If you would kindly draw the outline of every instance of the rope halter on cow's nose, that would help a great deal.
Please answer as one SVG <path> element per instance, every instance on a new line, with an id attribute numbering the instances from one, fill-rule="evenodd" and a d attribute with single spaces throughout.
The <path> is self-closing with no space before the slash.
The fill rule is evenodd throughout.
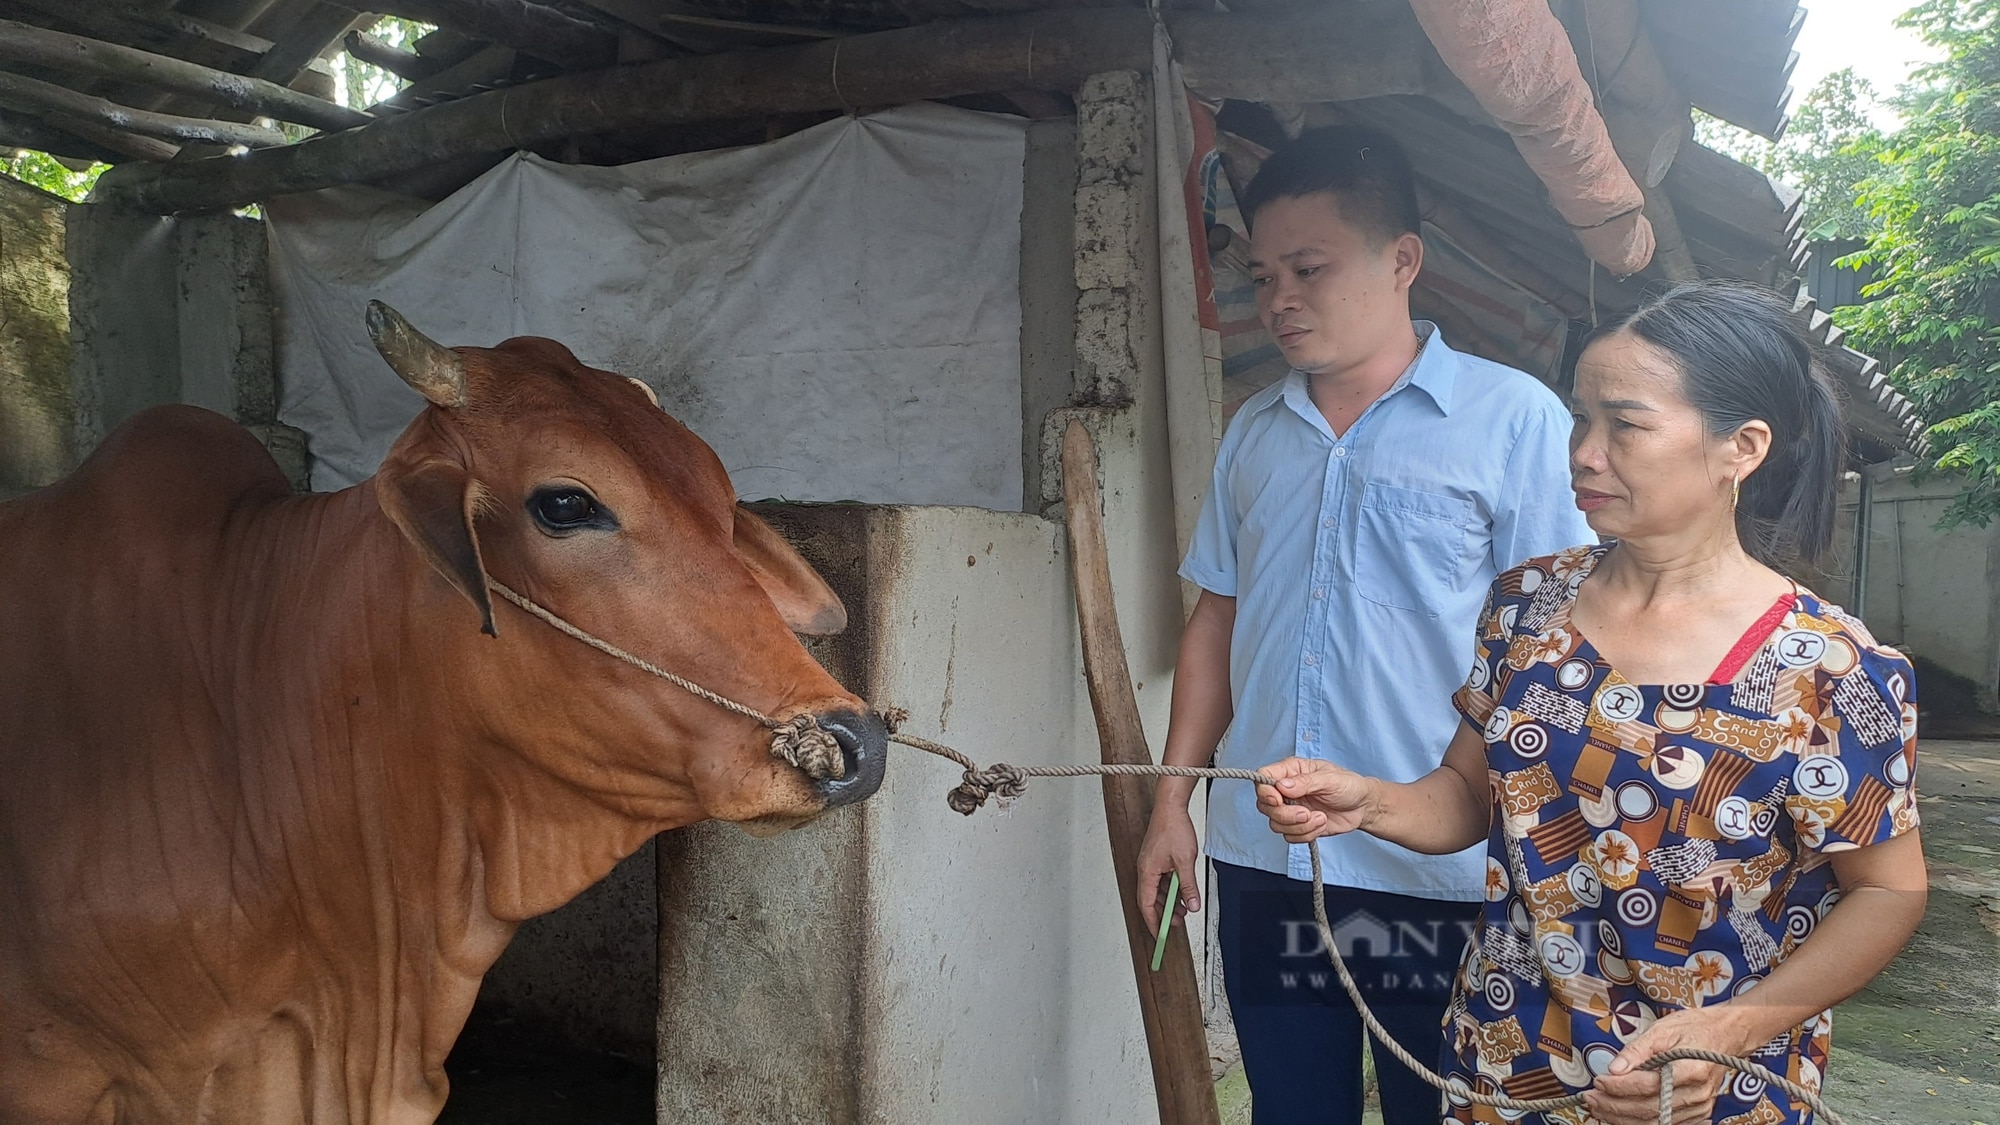
<path id="1" fill-rule="evenodd" d="M 770 752 L 816 780 L 838 780 L 845 776 L 847 763 L 836 735 L 822 727 L 815 716 L 803 713 L 783 721 L 713 692 L 580 629 L 490 576 L 486 580 L 491 591 L 574 639 L 674 685 L 721 708 L 750 719 L 771 730 Z"/>
<path id="2" fill-rule="evenodd" d="M 589 634 L 489 577 L 488 587 L 512 603 L 569 636 L 731 712 L 754 720 L 772 730 L 771 753 L 819 780 L 842 777 L 846 768 L 839 741 L 809 713 L 779 720 L 713 692 Z M 1125 775 L 1247 780 L 1275 786 L 1275 779 L 1256 771 L 1143 764 L 1114 764 L 1018 767 L 999 762 L 982 770 L 968 757 L 949 746 L 897 732 L 908 712 L 894 708 L 880 712 L 890 740 L 949 759 L 963 767 L 963 780 L 946 798 L 952 810 L 970 816 L 992 795 L 1006 801 L 1022 794 L 1029 776 L 1066 777 Z M 1429 1084 L 1459 1101 L 1517 1111 L 1551 1113 L 1583 1106 L 1584 1093 L 1537 1099 L 1515 1098 L 1501 1091 L 1473 1089 L 1458 1077 L 1443 1077 L 1400 1045 L 1374 1015 L 1341 956 L 1327 913 L 1319 849 L 1308 848 L 1312 869 L 1312 903 L 1320 938 L 1339 980 L 1370 1032 L 1391 1054 Z M 1677 1061 L 1703 1061 L 1759 1079 L 1812 1109 L 1828 1125 L 1841 1125 L 1840 1119 L 1826 1106 L 1817 1093 L 1748 1059 L 1692 1048 L 1674 1048 L 1656 1054 L 1638 1066 L 1659 1074 L 1659 1122 L 1671 1125 L 1674 1116 L 1672 1064 Z"/>

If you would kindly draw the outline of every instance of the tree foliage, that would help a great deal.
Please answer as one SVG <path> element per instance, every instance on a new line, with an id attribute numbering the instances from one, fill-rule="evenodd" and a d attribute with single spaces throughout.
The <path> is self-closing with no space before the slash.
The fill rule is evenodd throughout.
<path id="1" fill-rule="evenodd" d="M 1899 19 L 1945 53 L 1943 61 L 1919 69 L 1898 98 L 1906 123 L 1879 144 L 1873 173 L 1859 185 L 1860 203 L 1879 228 L 1866 249 L 1842 261 L 1873 266 L 1877 280 L 1862 292 L 1871 302 L 1835 310 L 1836 319 L 1850 331 L 1850 344 L 1883 358 L 1896 385 L 1929 421 L 1935 468 L 1961 474 L 1964 484 L 1945 520 L 1983 525 L 2000 512 L 2000 0 L 1926 0 Z"/>
<path id="2" fill-rule="evenodd" d="M 1802 191 L 1809 240 L 1864 238 L 1874 233 L 1876 226 L 1866 209 L 1857 204 L 1857 185 L 1874 173 L 1883 139 L 1870 114 L 1882 102 L 1872 84 L 1847 67 L 1824 76 L 1797 105 L 1781 141 L 1773 143 L 1704 114 L 1697 118 L 1697 138 L 1703 143 Z"/>
<path id="3" fill-rule="evenodd" d="M 96 163 L 78 171 L 49 155 L 35 150 L 0 150 L 0 173 L 73 202 L 82 201 L 107 165 Z"/>

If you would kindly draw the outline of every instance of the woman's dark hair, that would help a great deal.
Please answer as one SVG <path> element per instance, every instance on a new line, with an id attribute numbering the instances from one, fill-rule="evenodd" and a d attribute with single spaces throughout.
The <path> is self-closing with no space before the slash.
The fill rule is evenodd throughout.
<path id="1" fill-rule="evenodd" d="M 1604 326 L 1592 338 L 1624 329 L 1669 354 L 1682 374 L 1684 393 L 1716 437 L 1729 434 L 1748 421 L 1763 420 L 1772 430 L 1773 442 L 1763 464 L 1741 483 L 1736 528 L 1746 551 L 1759 561 L 1780 570 L 1818 561 L 1832 541 L 1839 475 L 1845 458 L 1845 429 L 1838 395 L 1786 304 L 1772 291 L 1737 282 L 1701 281 L 1677 285 Z"/>
<path id="2" fill-rule="evenodd" d="M 1253 177 L 1239 204 L 1247 223 L 1254 227 L 1258 211 L 1275 200 L 1325 192 L 1336 196 L 1342 217 L 1379 246 L 1407 233 L 1422 234 L 1414 175 L 1407 155 L 1395 138 L 1377 129 L 1357 126 L 1337 126 L 1308 131 L 1267 158 Z"/>

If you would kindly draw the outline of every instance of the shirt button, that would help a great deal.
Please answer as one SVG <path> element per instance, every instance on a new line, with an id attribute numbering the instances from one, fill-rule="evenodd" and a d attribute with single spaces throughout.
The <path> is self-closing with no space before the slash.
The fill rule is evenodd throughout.
<path id="1" fill-rule="evenodd" d="M 1307 653 L 1304 658 L 1304 663 L 1309 666 L 1316 666 L 1318 662 L 1316 654 Z"/>
<path id="2" fill-rule="evenodd" d="M 1335 520 L 1329 517 L 1322 520 L 1322 528 L 1331 528 L 1335 526 Z"/>
<path id="3" fill-rule="evenodd" d="M 1312 593 L 1313 600 L 1323 600 L 1325 595 L 1324 588 L 1315 588 Z"/>
<path id="4" fill-rule="evenodd" d="M 1300 738 L 1302 742 L 1314 742 L 1316 737 L 1313 731 L 1308 730 L 1301 733 Z"/>
<path id="5" fill-rule="evenodd" d="M 1342 458 L 1346 457 L 1348 452 L 1346 447 L 1342 446 L 1337 446 L 1334 451 L 1334 456 L 1337 458 Z"/>

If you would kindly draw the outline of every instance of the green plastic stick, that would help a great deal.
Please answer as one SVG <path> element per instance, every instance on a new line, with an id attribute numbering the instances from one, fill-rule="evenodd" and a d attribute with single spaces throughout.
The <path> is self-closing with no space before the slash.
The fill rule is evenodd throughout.
<path id="1" fill-rule="evenodd" d="M 1150 970 L 1156 973 L 1160 969 L 1174 916 L 1174 911 L 1178 904 L 1178 892 L 1180 884 L 1180 877 L 1177 870 L 1172 875 L 1163 910 L 1163 920 L 1158 932 L 1155 949 L 1153 953 Z"/>

